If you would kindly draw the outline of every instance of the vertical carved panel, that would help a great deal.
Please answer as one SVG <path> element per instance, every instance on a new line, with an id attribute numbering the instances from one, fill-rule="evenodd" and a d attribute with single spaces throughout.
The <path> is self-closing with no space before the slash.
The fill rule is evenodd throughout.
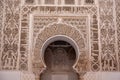
<path id="1" fill-rule="evenodd" d="M 97 14 L 96 14 L 92 15 L 91 19 L 92 17 L 91 22 L 91 61 L 92 59 L 91 66 L 91 70 L 94 71 L 99 71 L 100 69 L 100 63 L 99 56 L 100 58 L 99 50 L 99 46 L 98 42 L 99 44 L 98 35 L 98 25 Z"/>
<path id="2" fill-rule="evenodd" d="M 22 70 L 28 70 L 28 50 L 27 52 L 28 44 L 27 46 L 28 38 L 28 30 L 29 32 L 28 28 L 29 28 L 28 26 L 29 22 L 28 24 L 29 21 L 28 20 L 29 16 L 28 18 L 29 12 L 29 8 L 25 7 L 26 8 L 23 8 L 21 12 L 24 14 L 21 14 L 21 34 L 20 38 L 21 36 L 20 41 L 20 52 L 19 65 L 19 69 Z M 25 15 L 25 13 L 26 13 L 26 14 Z"/>
<path id="3" fill-rule="evenodd" d="M 22 70 L 27 71 L 28 69 L 28 50 L 29 42 L 28 44 L 29 40 L 29 21 L 30 17 L 29 19 L 30 15 L 29 14 L 37 8 L 35 7 L 25 6 L 27 7 L 23 6 L 25 7 L 22 7 L 22 11 L 20 12 L 22 12 L 21 17 L 21 34 L 20 38 L 21 36 L 20 41 L 20 53 L 19 57 L 20 55 L 19 62 L 19 69 Z"/>
<path id="4" fill-rule="evenodd" d="M 12 70 L 17 69 L 18 52 L 18 46 L 19 36 L 18 32 L 19 34 L 19 12 L 20 14 L 19 6 L 19 2 L 20 4 L 19 0 L 5 0 L 5 10 L 4 17 L 5 15 L 4 19 L 4 23 L 3 34 L 3 46 L 2 46 L 3 48 L 1 60 L 2 60 L 2 69 L 8 70 Z"/>
<path id="5" fill-rule="evenodd" d="M 4 0 L 0 0 L 0 60 L 1 58 L 2 52 L 1 54 L 2 48 L 2 35 L 3 23 L 3 15 L 4 11 L 3 13 L 4 9 L 3 11 L 4 7 Z M 1 69 L 1 59 L 0 61 L 0 71 Z"/>
<path id="6" fill-rule="evenodd" d="M 100 0 L 99 2 L 100 10 L 99 8 L 100 16 L 100 27 L 101 37 L 100 35 L 101 39 L 101 51 L 102 49 L 101 54 L 102 70 L 105 71 L 114 71 L 118 70 L 117 65 L 117 59 L 116 54 L 117 54 L 115 50 L 116 50 L 116 46 L 115 48 L 116 44 L 115 33 L 114 16 L 114 13 L 113 15 L 114 10 L 113 1 L 115 0 Z"/>
<path id="7" fill-rule="evenodd" d="M 119 71 L 120 69 L 120 1 L 119 0 L 115 0 L 116 2 L 116 19 L 117 25 L 116 23 L 117 29 L 117 33 L 118 45 L 118 56 L 119 60 L 118 58 L 119 66 Z"/>

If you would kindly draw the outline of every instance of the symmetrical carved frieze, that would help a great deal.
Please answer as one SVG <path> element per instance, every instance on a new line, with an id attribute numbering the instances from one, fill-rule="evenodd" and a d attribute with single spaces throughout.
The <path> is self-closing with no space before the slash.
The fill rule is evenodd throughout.
<path id="1" fill-rule="evenodd" d="M 62 0 L 58 0 L 58 4 L 52 0 L 51 0 L 51 4 L 53 4 L 53 6 L 48 5 L 44 6 L 46 5 L 44 3 L 48 4 L 49 4 L 49 0 L 45 0 L 47 1 L 43 3 L 44 2 L 41 0 L 23 0 L 25 1 L 25 5 L 21 6 L 20 4 L 20 0 L 0 0 L 0 53 L 0 60 L 1 58 L 0 65 L 0 69 L 7 70 L 15 70 L 17 69 L 27 71 L 29 70 L 29 58 L 33 52 L 34 56 L 34 57 L 30 58 L 33 60 L 33 70 L 35 74 L 39 74 L 40 72 L 44 67 L 44 66 L 41 59 L 40 58 L 40 49 L 41 49 L 44 42 L 49 38 L 53 36 L 60 35 L 64 35 L 69 37 L 73 39 L 77 44 L 79 48 L 81 54 L 79 58 L 78 62 L 75 67 L 78 72 L 84 71 L 82 72 L 91 71 L 100 71 L 98 70 L 105 71 L 117 71 L 120 69 L 120 65 L 118 65 L 118 63 L 120 64 L 120 5 L 120 1 L 118 0 L 98 0 L 99 4 L 97 8 L 95 4 L 94 6 L 95 0 L 75 0 L 75 1 L 71 3 L 71 0 L 67 0 L 64 4 L 65 6 L 58 6 L 63 4 Z M 65 4 L 73 4 L 73 3 L 77 5 L 77 6 L 72 5 L 72 6 L 68 5 L 66 6 Z M 33 5 L 37 3 L 35 2 L 41 2 L 36 5 Z M 99 28 L 98 25 L 98 21 L 100 21 L 99 24 Z M 53 3 L 57 4 L 56 5 L 55 7 Z M 98 7 L 100 12 L 96 12 L 98 11 Z M 32 39 L 30 44 L 30 38 Z M 20 50 L 20 54 L 18 53 L 19 51 L 17 50 Z M 39 4 L 43 4 L 43 5 L 37 5 Z M 83 6 L 79 5 L 83 4 Z M 21 11 L 20 13 L 20 9 L 21 7 Z M 20 26 L 21 24 L 21 28 L 20 30 Z M 78 3 L 74 2 L 77 1 Z M 116 4 L 116 9 L 115 7 Z M 33 22 L 30 21 L 32 20 Z"/>
<path id="2" fill-rule="evenodd" d="M 92 44 L 91 45 L 91 54 L 88 54 L 92 56 L 91 63 L 92 63 L 91 66 L 92 67 L 94 68 L 90 68 L 94 71 L 98 71 L 100 68 L 99 61 L 98 57 L 99 59 L 99 52 L 98 48 L 99 50 L 98 41 L 98 34 L 97 17 L 97 7 L 94 6 L 90 7 L 89 6 L 87 7 L 57 7 L 45 6 L 47 7 L 41 6 L 23 6 L 22 11 L 22 20 L 21 27 L 22 25 L 21 32 L 21 56 L 23 55 L 26 57 L 21 59 L 20 60 L 20 66 L 26 66 L 26 68 L 19 67 L 21 68 L 19 69 L 27 70 L 28 64 L 27 59 L 28 61 L 27 55 L 28 57 L 28 45 L 29 47 L 28 42 L 29 24 L 29 18 L 31 13 L 34 12 L 39 12 L 39 15 L 38 16 L 36 15 L 33 17 L 35 21 L 33 21 L 34 23 L 33 22 L 34 27 L 34 31 L 33 33 L 34 37 L 36 36 L 37 32 L 41 30 L 47 25 L 53 22 L 61 22 L 69 24 L 73 26 L 77 26 L 75 27 L 78 28 L 83 34 L 86 41 L 86 44 L 89 43 L 86 36 L 88 36 L 86 32 L 90 32 L 89 31 L 89 30 L 87 31 L 87 30 L 89 27 L 89 26 L 85 24 L 86 18 L 84 20 L 84 17 L 82 21 L 82 19 L 79 19 L 82 18 L 83 17 L 79 16 L 80 17 L 78 20 L 80 20 L 81 21 L 77 21 L 76 16 L 75 18 L 71 17 L 73 18 L 68 17 L 70 18 L 65 17 L 66 15 L 65 14 L 76 15 L 90 15 L 90 27 L 91 27 L 90 30 L 91 36 L 89 35 L 91 39 Z M 64 18 L 60 18 L 60 16 L 56 17 L 51 15 L 59 15 L 57 14 L 64 15 L 63 17 Z M 51 16 L 52 17 L 44 16 L 47 15 Z M 45 17 L 40 17 L 43 16 Z M 89 20 L 88 23 L 89 25 Z M 62 13 L 64 12 L 64 14 Z M 59 30 L 58 32 L 60 32 Z M 74 35 L 73 37 L 75 37 Z M 36 39 L 35 37 L 34 39 Z M 69 20 L 70 19 L 70 22 Z"/>
<path id="3" fill-rule="evenodd" d="M 99 62 L 98 59 L 95 58 L 96 56 L 93 55 L 96 48 L 93 48 L 94 46 L 96 47 L 98 45 L 97 34 L 98 36 L 97 30 L 91 30 L 97 28 L 97 22 L 96 17 L 97 19 L 97 13 L 96 15 L 97 8 L 95 6 L 91 7 L 59 7 L 53 7 L 47 6 L 49 7 L 35 6 L 24 6 L 22 7 L 21 22 L 21 30 L 20 53 L 19 64 L 20 68 L 18 69 L 23 70 L 28 70 L 28 50 L 29 42 L 28 44 L 29 32 L 29 21 L 30 13 L 34 12 L 35 11 L 40 12 L 40 14 L 45 14 L 45 15 L 49 14 L 50 15 L 55 14 L 53 15 L 62 14 L 64 11 L 64 15 L 66 13 L 70 14 L 85 15 L 90 15 L 90 23 L 91 37 L 93 44 L 91 48 L 91 57 L 92 55 L 94 59 L 97 59 L 94 61 L 93 59 L 92 64 L 92 65 L 96 65 L 96 63 L 98 67 L 99 66 Z M 10 4 L 19 3 L 16 1 L 12 1 L 10 2 L 9 0 L 5 2 L 7 3 L 7 5 L 6 7 L 6 15 L 4 16 L 8 16 L 5 20 L 7 23 L 7 19 L 9 24 L 6 24 L 9 26 L 5 26 L 4 31 L 4 43 L 7 45 L 3 45 L 6 47 L 5 50 L 6 51 L 6 49 L 8 50 L 9 54 L 11 54 L 13 58 L 10 62 L 13 60 L 13 65 L 15 66 L 17 65 L 15 61 L 14 63 L 14 60 L 17 60 L 17 54 L 16 50 L 18 50 L 18 40 L 13 40 L 15 39 L 19 39 L 17 34 L 19 26 L 19 10 L 18 6 L 17 5 L 13 5 L 16 6 L 18 7 L 13 8 L 12 7 L 14 7 L 8 4 Z M 86 19 L 83 18 L 83 20 L 77 21 L 78 20 L 74 18 L 72 21 L 68 21 L 70 20 L 66 18 L 61 19 L 66 23 L 76 27 L 77 28 L 82 32 L 83 32 L 84 37 L 86 41 L 86 43 L 89 43 L 87 39 L 88 39 L 87 34 L 87 29 L 86 31 L 87 25 L 85 24 L 86 20 Z M 41 21 L 41 24 L 37 24 L 36 21 L 35 22 L 35 28 L 40 27 L 41 25 L 41 29 L 44 28 L 45 25 L 47 25 L 52 22 L 59 22 L 59 19 L 55 17 L 54 19 L 49 17 L 48 19 L 46 16 L 46 19 L 45 18 L 41 19 L 43 18 L 40 19 Z M 35 29 L 34 31 L 34 35 L 36 35 L 36 33 L 38 29 Z M 15 26 L 14 26 L 10 28 L 10 25 L 13 24 L 13 22 Z M 99 56 L 99 51 L 98 51 L 95 53 Z M 10 8 L 15 9 L 11 11 L 7 11 L 8 10 L 12 9 Z M 14 30 L 14 33 L 13 33 L 10 31 Z M 16 17 L 11 17 L 11 15 L 15 16 Z M 34 17 L 34 18 L 38 18 L 38 16 Z M 18 22 L 14 23 L 14 20 Z M 8 44 L 10 45 L 10 50 L 8 45 Z M 11 53 L 16 53 L 16 55 L 15 55 Z M 11 51 L 11 47 L 12 49 L 14 51 Z M 8 57 L 7 53 L 7 51 L 6 54 Z M 100 68 L 95 69 L 97 70 Z M 8 6 L 9 6 L 10 6 L 9 9 Z M 3 56 L 2 59 L 4 59 Z M 10 20 L 8 19 L 11 18 Z M 45 21 L 42 21 L 43 20 L 45 20 Z M 9 31 L 10 33 L 8 34 Z M 10 65 L 9 61 L 8 62 Z M 35 20 L 37 19 L 33 19 Z M 47 22 L 46 20 L 48 20 Z M 96 49 L 98 50 L 98 48 Z M 13 13 L 15 14 L 12 14 Z M 92 28 L 93 27 L 95 28 Z M 14 41 L 16 42 L 13 42 Z"/>
<path id="4" fill-rule="evenodd" d="M 117 59 L 116 46 L 116 34 L 115 36 L 116 31 L 116 27 L 114 21 L 114 0 L 100 0 L 99 3 L 100 9 L 99 7 L 100 19 L 100 29 L 101 45 L 101 58 L 102 70 L 105 71 L 117 71 L 118 69 Z"/>
<path id="5" fill-rule="evenodd" d="M 85 39 L 85 42 L 88 43 L 88 38 L 87 34 L 88 28 L 86 28 L 90 26 L 87 26 L 88 22 L 88 16 L 75 16 L 77 17 L 69 16 L 64 17 L 66 16 L 44 16 L 44 17 L 40 15 L 34 15 L 33 26 L 34 26 L 33 30 L 34 31 L 33 34 L 34 43 L 38 33 L 44 28 L 52 23 L 52 24 L 55 23 L 60 23 L 58 22 L 62 23 L 74 26 L 75 27 L 78 29 L 79 29 L 79 30 L 83 35 Z M 76 35 L 73 36 L 76 37 Z M 60 29 L 62 29 L 61 27 Z"/>
<path id="6" fill-rule="evenodd" d="M 19 3 L 20 5 L 20 0 L 5 0 L 4 4 L 5 8 L 4 17 L 4 21 L 3 36 L 3 43 L 2 50 L 3 48 L 1 60 L 2 60 L 2 69 L 11 70 L 17 69 L 18 53 L 18 49 L 19 33 L 19 18 L 20 20 L 19 15 L 20 11 L 20 7 Z"/>

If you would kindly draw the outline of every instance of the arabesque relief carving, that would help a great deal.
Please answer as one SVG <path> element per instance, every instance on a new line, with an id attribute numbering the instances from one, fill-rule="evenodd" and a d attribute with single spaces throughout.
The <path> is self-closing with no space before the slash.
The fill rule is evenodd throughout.
<path id="1" fill-rule="evenodd" d="M 25 4 L 20 3 L 20 0 L 0 0 L 0 53 L 1 51 L 0 58 L 1 58 L 0 65 L 0 69 L 5 70 L 16 70 L 29 71 L 30 69 L 30 65 L 29 61 L 33 60 L 33 70 L 35 74 L 40 74 L 40 69 L 41 71 L 44 67 L 43 63 L 41 62 L 40 55 L 40 50 L 44 42 L 49 38 L 56 35 L 63 35 L 67 36 L 71 38 L 76 42 L 79 47 L 80 52 L 81 54 L 79 57 L 78 63 L 75 67 L 78 72 L 97 71 L 116 71 L 120 70 L 119 62 L 120 58 L 120 40 L 119 36 L 120 32 L 119 26 L 120 27 L 119 19 L 120 11 L 119 13 L 120 5 L 120 1 L 118 0 L 98 0 L 99 6 L 94 4 L 96 0 L 85 0 L 81 3 L 82 0 L 79 0 L 78 4 L 84 4 L 83 6 L 77 5 L 79 6 L 51 6 L 34 5 L 35 4 L 36 4 L 35 0 L 25 0 Z M 29 43 L 30 38 L 31 36 L 33 42 Z M 32 35 L 30 36 L 30 34 L 34 34 Z M 28 56 L 32 56 L 31 58 Z M 33 46 L 30 48 L 28 47 Z"/>
<path id="2" fill-rule="evenodd" d="M 115 51 L 117 51 L 116 46 L 117 46 L 116 37 L 116 28 L 114 18 L 114 8 L 115 10 L 114 5 L 114 1 L 112 0 L 107 0 L 103 1 L 105 0 L 100 0 L 99 3 L 100 7 L 99 12 L 100 10 L 100 33 L 101 31 L 100 35 L 101 39 L 100 38 L 101 42 L 101 60 L 102 70 L 105 71 L 118 71 L 118 67 L 117 63 L 118 65 L 118 59 L 117 61 L 118 57 L 117 59 L 118 53 Z"/>
<path id="3" fill-rule="evenodd" d="M 4 1 L 1 3 L 4 3 L 4 25 L 2 29 L 3 30 L 2 33 L 3 33 L 2 36 L 3 39 L 1 40 L 3 40 L 2 45 L 3 43 L 2 47 L 3 51 L 2 49 L 2 54 L 1 61 L 2 59 L 1 65 L 2 63 L 2 69 L 5 70 L 14 70 L 18 69 L 17 63 L 18 61 L 18 49 L 19 41 L 19 37 L 20 21 L 19 23 L 20 19 L 20 15 L 19 17 L 20 13 L 19 15 L 20 11 L 20 0 L 11 0 L 13 1 L 9 0 L 3 0 L 5 1 L 1 0 Z"/>
<path id="4" fill-rule="evenodd" d="M 86 52 L 86 50 L 85 45 L 86 47 L 84 40 L 84 39 L 80 32 L 76 29 L 75 28 L 68 25 L 59 23 L 60 24 L 56 24 L 50 25 L 50 26 L 45 28 L 45 29 L 41 31 L 36 40 L 35 48 L 34 49 L 34 57 L 35 55 L 33 62 L 34 60 L 33 64 L 34 62 L 38 64 L 39 64 L 40 67 L 33 66 L 34 72 L 35 72 L 37 76 L 38 75 L 41 73 L 36 73 L 37 70 L 41 70 L 38 68 L 42 68 L 43 67 L 44 69 L 44 65 L 40 63 L 43 63 L 40 61 L 43 61 L 39 59 L 41 59 L 41 55 L 39 55 L 44 53 L 40 53 L 42 48 L 42 46 L 47 39 L 54 36 L 59 35 L 67 36 L 71 38 L 75 41 L 78 46 L 78 50 L 79 48 L 81 54 L 82 51 Z M 77 35 L 77 36 L 75 39 L 73 35 Z M 80 66 L 82 65 L 78 65 L 76 66 Z M 75 68 L 78 69 L 78 67 Z M 84 42 L 81 42 L 82 41 Z"/>
<path id="5" fill-rule="evenodd" d="M 97 8 L 95 6 L 91 7 L 67 7 L 69 8 L 63 7 L 59 7 L 57 10 L 53 7 L 47 7 L 45 8 L 37 6 L 36 7 L 28 6 L 23 6 L 22 11 L 23 15 L 22 13 L 22 27 L 21 29 L 22 33 L 26 35 L 27 36 L 28 36 L 28 32 L 27 32 L 29 29 L 28 25 L 29 23 L 29 15 L 33 13 L 31 12 L 39 11 L 41 15 L 44 14 L 44 15 L 46 14 L 51 15 L 62 14 L 63 10 L 65 12 L 63 13 L 69 14 L 67 13 L 72 14 L 74 14 L 76 11 L 77 16 L 79 14 L 83 15 L 81 14 L 86 14 L 90 15 L 88 14 L 92 15 L 89 17 L 91 17 L 90 26 L 91 26 L 90 28 L 91 32 L 89 33 L 91 33 L 91 37 L 92 45 L 91 47 L 93 47 L 97 45 L 99 47 L 98 44 L 98 28 L 97 24 L 99 23 L 96 23 L 97 19 Z M 44 25 L 48 25 L 52 20 L 53 24 L 55 19 L 57 22 L 57 19 L 53 17 L 54 19 L 51 18 L 51 19 L 47 17 L 43 18 L 45 19 L 43 19 L 42 18 L 38 20 L 48 20 L 50 21 L 46 22 L 48 21 L 41 23 L 40 27 L 35 25 L 36 27 L 34 28 L 38 28 L 40 29 L 36 29 L 34 33 L 32 34 L 36 35 L 36 31 L 39 32 L 37 31 L 45 27 Z M 94 50 L 94 48 L 90 48 L 93 50 L 91 50 L 93 58 L 94 58 L 94 55 L 93 54 L 97 54 L 97 58 L 96 59 L 95 57 L 96 61 L 92 61 L 92 65 L 98 66 L 96 67 L 98 68 L 93 71 L 95 71 L 100 69 L 99 66 L 100 68 L 99 58 L 98 60 L 99 56 L 99 51 L 97 47 L 97 50 Z M 21 39 L 22 43 L 21 42 L 21 47 L 24 47 L 24 51 L 23 52 L 27 54 L 23 54 L 27 56 L 28 51 L 27 48 L 28 43 L 26 42 L 28 41 L 26 36 L 24 39 Z M 67 18 L 66 19 L 62 19 L 63 21 L 63 23 L 67 23 L 68 25 L 68 23 L 76 27 L 79 25 L 79 23 L 77 24 L 76 23 L 75 21 L 78 19 L 75 20 L 75 17 L 73 20 L 72 18 L 70 19 L 74 21 L 70 23 L 69 18 L 68 21 L 66 20 Z M 81 29 L 80 26 L 78 26 L 78 28 L 79 29 Z M 95 22 L 91 21 L 94 19 Z M 83 33 L 84 31 L 84 26 L 83 28 Z M 36 18 L 37 18 L 38 17 L 33 17 Z M 86 33 L 83 34 L 86 35 Z M 38 19 L 34 19 L 36 20 Z M 88 32 L 87 30 L 86 32 Z M 26 59 L 28 58 L 24 58 Z M 24 60 L 26 61 L 28 60 Z M 92 69 L 94 69 L 93 67 Z M 82 25 L 81 26 L 82 28 Z M 85 26 L 86 28 L 86 25 Z M 82 24 L 81 22 L 80 25 L 81 23 Z"/>

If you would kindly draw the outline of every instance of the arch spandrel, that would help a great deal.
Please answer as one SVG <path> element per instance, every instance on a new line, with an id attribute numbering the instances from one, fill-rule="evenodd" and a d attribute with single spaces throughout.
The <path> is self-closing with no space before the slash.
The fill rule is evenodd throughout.
<path id="1" fill-rule="evenodd" d="M 42 47 L 45 43 L 48 39 L 49 41 L 49 38 L 59 35 L 64 36 L 66 36 L 70 38 L 75 42 L 78 47 L 77 47 L 79 51 L 80 54 L 82 49 L 82 52 L 84 50 L 85 52 L 85 44 L 83 35 L 79 32 L 81 31 L 78 31 L 75 27 L 65 24 L 60 23 L 57 23 L 50 25 L 46 27 L 39 33 L 37 39 L 36 37 L 36 42 L 34 50 L 34 55 L 35 53 L 34 58 L 34 62 L 40 61 L 36 64 L 41 64 L 39 65 L 43 68 L 45 68 L 44 62 L 43 61 L 41 57 L 43 56 L 40 54 L 44 54 L 42 52 Z M 75 65 L 80 65 L 78 63 Z M 78 59 L 77 61 L 79 61 Z M 83 42 L 80 42 L 81 41 Z M 38 57 L 40 58 L 37 58 Z M 36 68 L 37 70 L 37 67 Z"/>

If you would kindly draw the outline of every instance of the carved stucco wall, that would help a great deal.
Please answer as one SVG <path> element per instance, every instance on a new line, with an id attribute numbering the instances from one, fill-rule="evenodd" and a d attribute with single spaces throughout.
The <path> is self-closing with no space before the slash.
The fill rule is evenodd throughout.
<path id="1" fill-rule="evenodd" d="M 35 58 L 33 60 L 33 66 L 34 64 L 33 69 L 35 74 L 39 76 L 41 71 L 39 70 L 43 70 L 45 66 L 43 64 L 41 59 L 43 59 L 39 56 L 42 56 L 43 52 L 42 54 L 42 47 L 45 42 L 48 38 L 53 37 L 57 35 L 65 36 L 69 37 L 74 40 L 77 45 L 80 52 L 78 53 L 84 54 L 88 53 L 87 52 L 84 38 L 78 30 L 73 27 L 72 27 L 68 25 L 59 23 L 60 24 L 55 24 L 51 25 L 48 27 L 47 27 L 42 31 L 38 34 L 35 45 L 34 52 L 34 56 Z M 76 70 L 77 69 L 79 72 L 80 68 L 84 68 L 79 65 L 81 64 L 77 64 Z M 88 66 L 88 62 L 84 64 L 86 65 L 84 66 Z M 90 68 L 88 67 L 87 67 L 86 70 Z"/>
<path id="2" fill-rule="evenodd" d="M 68 16 L 67 17 L 70 17 L 68 18 L 63 18 L 67 15 L 63 15 L 65 16 L 64 17 L 60 16 L 58 17 L 62 18 L 63 22 L 71 25 L 75 27 L 78 27 L 76 28 L 80 30 L 78 31 L 82 31 L 85 38 L 86 37 L 92 39 L 92 41 L 87 39 L 85 40 L 89 42 L 84 43 L 87 44 L 92 43 L 91 46 L 92 47 L 89 47 L 91 45 L 87 45 L 87 50 L 88 48 L 88 47 L 91 48 L 87 54 L 88 55 L 86 57 L 86 54 L 81 55 L 80 58 L 82 60 L 79 60 L 79 65 L 81 66 L 76 66 L 80 71 L 78 72 L 83 71 L 87 71 L 89 70 L 85 70 L 88 69 L 90 66 L 91 68 L 91 70 L 95 71 L 99 71 L 100 69 L 100 63 L 98 57 L 99 59 L 99 49 L 98 42 L 99 44 L 98 37 L 98 30 L 97 13 L 97 7 L 95 6 L 91 7 L 87 6 L 89 7 L 74 7 L 70 8 L 64 7 L 59 8 L 59 10 L 55 10 L 57 9 L 54 7 L 46 7 L 46 8 L 38 6 L 34 7 L 30 6 L 23 6 L 22 19 L 23 19 L 22 22 L 22 29 L 21 27 L 22 35 L 20 36 L 28 35 L 29 25 L 29 18 L 30 14 L 33 14 L 33 12 L 39 12 L 39 15 L 43 15 L 45 17 L 40 17 L 39 19 L 39 16 L 35 17 L 32 18 L 37 18 L 34 24 L 33 25 L 33 30 L 34 30 L 33 34 L 35 37 L 37 32 L 38 33 L 40 29 L 44 28 L 45 27 L 50 23 L 55 21 L 59 18 L 56 19 L 54 16 L 50 17 L 47 16 L 47 17 L 44 15 L 50 15 L 48 16 L 54 15 L 61 14 L 61 16 L 64 10 L 64 14 L 66 13 L 67 14 L 71 14 L 69 15 L 73 14 L 74 16 L 76 11 L 76 15 L 80 15 L 80 14 L 82 15 L 77 17 L 79 17 L 88 16 L 87 20 L 88 22 L 86 26 L 86 22 L 84 26 L 84 20 L 80 19 L 80 22 L 76 17 Z M 21 47 L 22 50 L 20 51 L 24 53 L 24 55 L 28 56 L 28 46 L 26 45 L 30 44 L 28 42 L 28 38 L 26 37 L 21 37 L 21 42 L 22 40 Z M 85 65 L 87 61 L 91 62 L 91 65 L 90 65 L 86 68 L 86 65 Z M 91 60 L 87 60 L 86 61 L 87 57 L 88 56 L 92 56 L 92 60 L 90 59 Z M 40 64 L 36 64 L 37 68 L 40 68 Z M 28 67 L 28 66 L 25 62 L 25 64 L 22 65 Z M 26 61 L 27 61 L 27 58 L 22 59 Z M 38 55 L 36 56 L 35 54 L 35 58 L 39 57 L 38 56 Z M 37 70 L 36 72 L 39 73 L 41 72 Z M 87 32 L 84 28 L 88 29 Z M 47 12 L 46 14 L 46 10 L 50 10 Z M 26 68 L 20 68 L 24 70 Z M 71 11 L 72 8 L 75 9 Z M 90 18 L 92 20 L 89 20 L 89 16 Z M 89 32 L 88 34 L 89 30 L 91 31 L 90 33 Z M 60 28 L 63 30 L 65 29 Z M 46 35 L 45 32 L 44 35 Z M 34 36 L 33 38 L 35 39 Z M 90 34 L 91 33 L 91 37 Z M 31 50 L 30 52 L 32 52 Z M 88 25 L 89 24 L 91 25 Z M 59 34 L 59 31 L 58 32 Z"/>
<path id="3" fill-rule="evenodd" d="M 119 14 L 120 16 L 119 7 L 120 1 L 118 0 L 98 0 L 98 4 L 90 6 L 68 7 L 50 7 L 36 6 L 34 1 L 33 5 L 20 5 L 20 0 L 0 0 L 0 50 L 1 54 L 0 55 L 1 60 L 0 61 L 0 69 L 3 70 L 16 70 L 29 71 L 33 72 L 36 66 L 37 70 L 36 73 L 39 73 L 38 69 L 42 69 L 43 67 L 44 66 L 40 66 L 40 63 L 34 62 L 34 58 L 38 59 L 40 55 L 36 54 L 34 54 L 35 42 L 38 41 L 38 45 L 40 46 L 41 45 L 38 38 L 39 38 L 38 34 L 40 33 L 46 36 L 46 34 L 43 29 L 48 26 L 48 24 L 56 22 L 61 22 L 69 25 L 74 27 L 80 31 L 84 38 L 86 49 L 88 53 L 84 52 L 87 54 L 81 54 L 78 63 L 76 67 L 78 70 L 78 72 L 83 71 L 83 72 L 90 71 L 119 71 L 120 65 L 119 67 L 120 53 L 119 46 L 120 48 L 119 33 L 120 33 L 119 26 L 120 28 L 119 21 Z M 58 34 L 59 30 L 63 32 L 64 32 L 64 28 L 61 27 L 56 34 Z M 53 15 L 58 15 L 58 14 L 63 16 L 57 16 L 55 17 L 50 15 Z M 33 32 L 33 37 L 30 37 L 31 31 Z M 33 70 L 32 68 L 32 59 L 34 63 Z M 33 43 L 29 43 L 31 38 L 32 38 Z M 76 36 L 72 36 L 74 40 L 78 35 Z M 87 63 L 90 65 L 86 68 L 85 69 Z M 46 37 L 42 38 L 40 36 L 40 40 L 45 38 Z M 77 17 L 73 16 L 77 14 Z M 49 16 L 46 17 L 46 15 L 49 15 Z M 30 23 L 33 21 L 33 24 Z M 41 17 L 41 15 L 43 16 L 45 17 Z M 54 27 L 54 25 L 50 27 Z M 44 32 L 44 34 L 42 33 L 40 32 Z M 64 15 L 67 14 L 69 15 Z M 30 57 L 33 56 L 35 57 Z"/>

